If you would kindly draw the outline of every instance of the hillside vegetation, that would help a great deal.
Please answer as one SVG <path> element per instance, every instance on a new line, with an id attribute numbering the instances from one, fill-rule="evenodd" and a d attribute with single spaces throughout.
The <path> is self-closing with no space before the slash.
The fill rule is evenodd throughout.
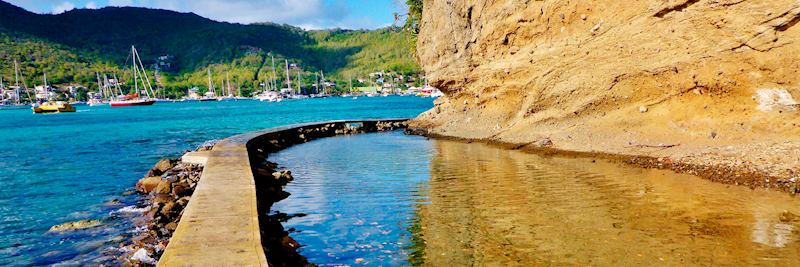
<path id="1" fill-rule="evenodd" d="M 207 69 L 211 69 L 216 88 L 227 75 L 236 87 L 240 84 L 247 91 L 257 88 L 267 77 L 272 76 L 272 57 L 275 58 L 279 83 L 285 81 L 284 60 L 301 65 L 307 84 L 314 82 L 313 74 L 322 71 L 329 80 L 344 82 L 346 78 L 366 77 L 370 72 L 386 70 L 410 75 L 419 73 L 420 69 L 413 59 L 409 34 L 396 28 L 390 28 L 368 31 L 330 30 L 318 31 L 306 31 L 296 27 L 266 23 L 246 25 L 213 21 L 194 14 L 152 9 L 125 7 L 109 7 L 95 10 L 79 9 L 56 15 L 36 14 L 4 2 L 0 1 L 0 72 L 3 77 L 13 77 L 13 59 L 19 60 L 29 86 L 35 81 L 41 85 L 41 77 L 46 71 L 51 84 L 80 84 L 91 88 L 95 82 L 95 72 L 118 73 L 125 82 L 130 62 L 130 46 L 135 45 L 146 65 L 153 65 L 159 56 L 170 55 L 171 68 L 162 70 L 158 76 L 159 85 L 170 95 L 178 95 L 191 86 L 208 87 Z"/>

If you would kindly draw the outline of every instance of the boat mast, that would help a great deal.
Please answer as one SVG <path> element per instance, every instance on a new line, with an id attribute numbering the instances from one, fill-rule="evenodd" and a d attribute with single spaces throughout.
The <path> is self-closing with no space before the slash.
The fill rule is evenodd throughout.
<path id="1" fill-rule="evenodd" d="M 230 96 L 231 94 L 231 85 L 229 76 L 229 72 L 226 72 L 227 88 L 227 93 L 225 93 L 225 96 Z"/>
<path id="2" fill-rule="evenodd" d="M 44 89 L 44 98 L 45 100 L 49 100 L 49 88 L 47 84 L 47 80 L 46 73 L 47 72 L 43 73 Z"/>
<path id="3" fill-rule="evenodd" d="M 137 74 L 138 72 L 136 64 L 136 60 L 135 49 L 133 45 L 132 46 L 131 50 L 132 52 L 132 73 L 134 80 L 135 90 L 135 92 L 138 96 L 139 92 L 138 83 L 138 79 Z"/>
<path id="4" fill-rule="evenodd" d="M 24 86 L 24 90 L 26 93 L 26 95 L 31 104 L 35 102 L 35 95 L 32 97 L 27 87 L 24 76 L 22 77 L 21 77 L 23 88 Z M 19 69 L 19 67 L 17 62 L 15 59 L 15 68 L 16 70 L 15 75 L 17 76 L 21 76 Z"/>
<path id="5" fill-rule="evenodd" d="M 116 90 L 117 88 L 117 93 L 120 95 L 122 95 L 122 93 L 121 89 L 119 85 L 120 84 L 120 80 L 117 77 L 115 72 L 113 75 L 113 76 L 116 81 L 115 84 Z M 114 98 L 116 98 L 115 96 Z"/>
<path id="6" fill-rule="evenodd" d="M 148 98 L 151 98 L 151 94 L 154 98 L 155 97 L 155 93 L 152 88 L 151 83 L 142 62 L 137 50 L 136 50 L 134 46 L 132 46 L 133 51 L 135 55 L 135 58 L 138 59 L 139 67 L 140 67 L 143 74 L 144 80 L 142 80 L 144 89 L 146 94 L 147 94 Z M 135 65 L 136 61 L 134 61 Z"/>
<path id="7" fill-rule="evenodd" d="M 100 95 L 102 100 L 103 96 L 103 85 L 102 85 L 100 77 L 98 72 L 96 72 L 97 81 L 98 85 L 98 92 Z"/>
<path id="8" fill-rule="evenodd" d="M 302 91 L 304 86 L 301 75 L 301 71 L 299 66 L 298 64 L 297 71 L 298 89 L 298 94 L 302 94 L 303 93 Z"/>
<path id="9" fill-rule="evenodd" d="M 213 84 L 211 76 L 211 70 L 209 67 L 207 74 L 208 72 L 208 79 L 209 87 L 209 91 L 211 91 L 215 93 L 214 91 Z"/>
<path id="10" fill-rule="evenodd" d="M 270 55 L 272 60 L 272 71 L 273 69 L 272 76 L 272 88 L 277 91 L 278 91 L 277 84 L 277 79 L 275 62 L 274 57 L 273 55 Z"/>
<path id="11" fill-rule="evenodd" d="M 287 84 L 289 90 L 293 92 L 291 85 L 291 81 L 289 69 L 289 65 L 288 60 L 285 60 L 286 64 L 286 68 Z"/>
<path id="12" fill-rule="evenodd" d="M 104 83 L 103 90 L 103 99 L 100 100 L 112 99 L 111 98 L 112 94 L 113 96 L 113 92 L 110 88 L 110 82 L 108 78 L 107 74 L 104 74 L 103 79 L 103 85 Z"/>
<path id="13" fill-rule="evenodd" d="M 317 92 L 315 93 L 319 94 L 320 81 L 319 77 L 319 73 L 315 72 L 315 89 Z"/>
<path id="14" fill-rule="evenodd" d="M 324 84 L 325 82 L 324 71 L 320 71 L 320 72 L 322 79 L 322 84 L 323 82 L 322 89 L 324 95 L 326 91 L 326 86 Z"/>
<path id="15" fill-rule="evenodd" d="M 19 75 L 18 64 L 15 58 L 14 62 L 15 72 L 15 87 L 16 85 L 15 93 L 17 100 L 17 104 L 20 104 L 20 97 L 19 88 L 20 90 L 19 81 Z"/>

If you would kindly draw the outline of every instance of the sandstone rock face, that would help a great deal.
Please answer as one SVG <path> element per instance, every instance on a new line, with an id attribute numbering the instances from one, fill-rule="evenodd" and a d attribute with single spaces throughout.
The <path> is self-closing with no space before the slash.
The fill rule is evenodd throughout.
<path id="1" fill-rule="evenodd" d="M 800 156 L 747 150 L 747 146 L 781 146 L 785 143 L 797 144 L 800 131 L 798 72 L 800 63 L 800 2 L 795 0 L 756 1 L 738 0 L 650 0 L 628 1 L 589 0 L 560 1 L 556 0 L 478 0 L 446 1 L 426 0 L 417 48 L 419 59 L 432 85 L 441 89 L 446 96 L 436 101 L 436 106 L 413 122 L 412 127 L 426 129 L 432 133 L 465 138 L 491 139 L 526 144 L 548 139 L 558 149 L 683 158 L 703 163 L 706 148 L 733 146 L 735 151 L 742 150 L 732 161 L 747 162 L 765 161 L 770 164 L 752 163 L 762 171 L 780 176 L 800 175 Z M 664 149 L 663 144 L 679 145 Z"/>

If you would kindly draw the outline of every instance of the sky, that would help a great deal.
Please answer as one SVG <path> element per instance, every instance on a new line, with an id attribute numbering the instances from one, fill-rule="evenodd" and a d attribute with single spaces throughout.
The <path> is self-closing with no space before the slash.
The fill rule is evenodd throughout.
<path id="1" fill-rule="evenodd" d="M 350 29 L 374 29 L 389 26 L 394 23 L 394 12 L 403 13 L 405 8 L 403 4 L 404 0 L 4 0 L 33 12 L 57 14 L 76 8 L 87 8 L 94 9 L 109 6 L 132 6 L 165 9 L 182 12 L 192 12 L 201 16 L 220 21 L 241 23 L 245 24 L 259 22 L 272 22 L 297 26 L 307 29 L 341 28 Z"/>

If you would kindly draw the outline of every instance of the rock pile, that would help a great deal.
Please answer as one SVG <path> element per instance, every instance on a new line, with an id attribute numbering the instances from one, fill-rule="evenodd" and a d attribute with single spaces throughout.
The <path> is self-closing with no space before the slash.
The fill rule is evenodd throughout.
<path id="1" fill-rule="evenodd" d="M 129 243 L 123 245 L 123 250 L 128 253 L 121 262 L 125 265 L 142 266 L 147 266 L 155 264 L 167 245 L 169 240 L 176 228 L 185 208 L 188 204 L 201 176 L 203 167 L 198 165 L 184 163 L 176 159 L 162 159 L 141 179 L 136 183 L 136 191 L 147 196 L 144 218 L 146 222 L 145 229 L 137 236 L 131 239 Z"/>
<path id="2" fill-rule="evenodd" d="M 289 232 L 284 229 L 281 223 L 286 220 L 286 215 L 282 214 L 268 215 L 271 207 L 275 203 L 288 197 L 290 194 L 284 190 L 285 186 L 289 183 L 294 180 L 292 173 L 287 170 L 278 170 L 278 165 L 272 162 L 268 161 L 263 157 L 257 157 L 251 161 L 253 163 L 253 172 L 256 183 L 257 192 L 259 204 L 260 223 L 262 242 L 265 252 L 270 263 L 275 266 L 311 266 L 305 257 L 299 254 L 296 250 L 300 248 L 300 244 L 289 236 Z"/>

